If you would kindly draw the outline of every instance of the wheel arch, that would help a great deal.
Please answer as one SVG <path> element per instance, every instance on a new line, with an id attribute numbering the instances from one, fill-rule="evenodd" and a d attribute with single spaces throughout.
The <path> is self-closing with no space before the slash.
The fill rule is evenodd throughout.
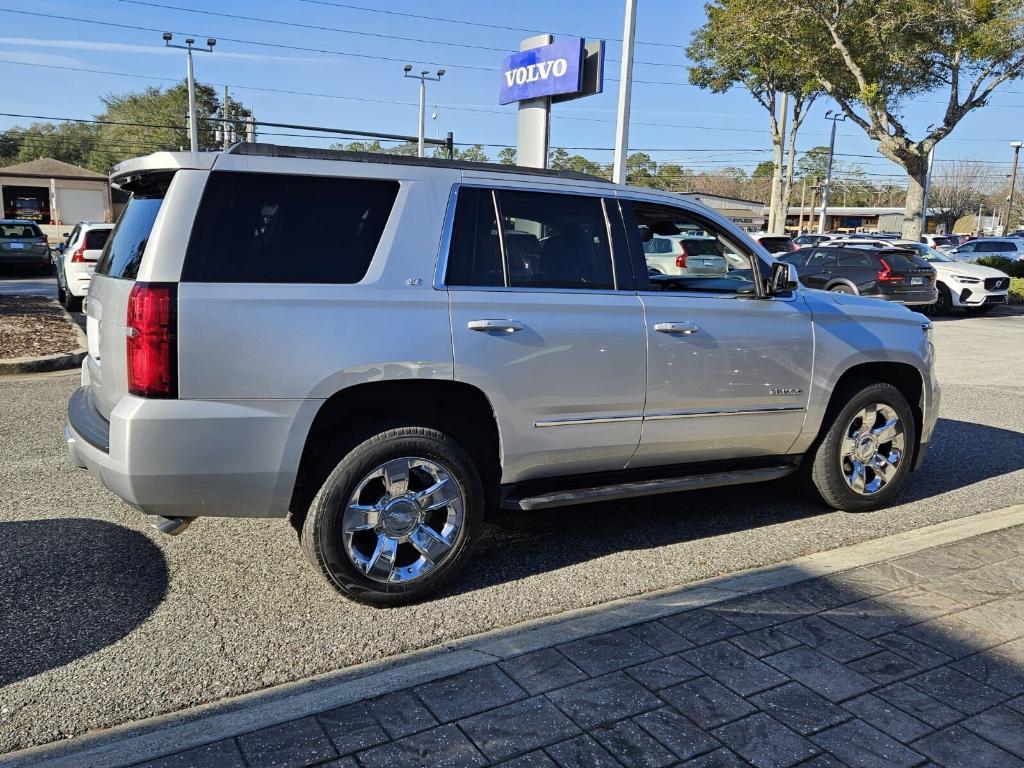
<path id="1" fill-rule="evenodd" d="M 848 279 L 844 278 L 837 278 L 830 281 L 826 286 L 825 290 L 830 291 L 836 286 L 841 285 L 851 289 L 854 293 L 854 295 L 860 295 L 860 291 L 857 285 Z"/>
<path id="2" fill-rule="evenodd" d="M 897 388 L 907 401 L 914 418 L 915 439 L 912 466 L 916 465 L 916 458 L 920 448 L 924 421 L 923 400 L 925 382 L 921 371 L 912 364 L 895 361 L 881 361 L 877 362 L 865 362 L 854 365 L 844 371 L 833 386 L 826 410 L 826 416 L 819 427 L 816 441 L 820 439 L 830 426 L 830 419 L 843 405 L 839 398 L 841 393 L 857 381 L 866 381 L 887 383 Z"/>
<path id="3" fill-rule="evenodd" d="M 289 507 L 292 524 L 300 531 L 312 498 L 344 452 L 369 435 L 399 425 L 429 426 L 449 433 L 464 446 L 477 463 L 488 497 L 497 492 L 501 474 L 501 442 L 494 409 L 484 393 L 473 385 L 447 380 L 394 380 L 356 384 L 336 392 L 322 403 L 313 419 L 305 439 Z"/>

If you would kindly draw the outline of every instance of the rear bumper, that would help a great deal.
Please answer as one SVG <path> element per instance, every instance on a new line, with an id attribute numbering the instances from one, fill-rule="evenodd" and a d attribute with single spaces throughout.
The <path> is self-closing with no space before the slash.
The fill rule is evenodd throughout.
<path id="1" fill-rule="evenodd" d="M 149 400 L 127 395 L 112 409 L 109 422 L 98 413 L 86 387 L 78 389 L 70 398 L 64 435 L 71 464 L 87 469 L 116 495 L 144 513 L 172 517 L 222 516 L 237 517 L 282 517 L 287 514 L 306 431 L 296 429 L 298 415 L 319 405 L 309 401 L 241 401 Z"/>
<path id="2" fill-rule="evenodd" d="M 935 303 L 938 297 L 937 289 L 933 287 L 926 290 L 919 290 L 911 291 L 897 290 L 890 292 L 882 292 L 874 297 L 902 304 L 906 306 L 914 306 L 929 305 Z"/>
<path id="3" fill-rule="evenodd" d="M 48 251 L 41 253 L 3 251 L 0 255 L 0 267 L 9 266 L 52 266 L 52 262 Z"/>
<path id="4" fill-rule="evenodd" d="M 88 288 L 92 278 L 93 269 L 91 267 L 86 269 L 80 268 L 80 265 L 71 266 L 66 264 L 64 267 L 64 275 L 67 288 L 71 294 L 76 297 L 83 297 L 87 294 Z"/>

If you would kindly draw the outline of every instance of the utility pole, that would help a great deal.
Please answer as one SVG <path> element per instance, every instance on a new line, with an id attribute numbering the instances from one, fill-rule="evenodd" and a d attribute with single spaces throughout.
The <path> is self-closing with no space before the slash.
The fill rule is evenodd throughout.
<path id="1" fill-rule="evenodd" d="M 806 200 L 806 196 L 807 180 L 805 175 L 802 179 L 801 190 L 801 200 L 797 231 L 797 235 L 802 234 L 803 226 L 804 207 Z"/>
<path id="2" fill-rule="evenodd" d="M 254 116 L 250 115 L 245 118 L 245 142 L 252 143 L 256 141 L 256 124 Z"/>
<path id="3" fill-rule="evenodd" d="M 223 118 L 222 125 L 222 147 L 225 151 L 229 148 L 231 141 L 231 126 L 229 120 L 229 114 L 230 100 L 227 84 L 224 87 L 224 96 L 222 104 L 222 114 Z"/>
<path id="4" fill-rule="evenodd" d="M 980 237 L 982 233 L 982 220 L 983 202 L 979 202 L 978 215 L 977 213 L 975 232 L 976 237 Z"/>
<path id="5" fill-rule="evenodd" d="M 636 0 L 626 0 L 623 40 L 623 48 L 620 72 L 620 87 L 616 125 L 616 134 L 612 182 L 619 184 L 625 184 L 627 180 L 627 166 L 633 61 L 635 36 Z"/>
<path id="6" fill-rule="evenodd" d="M 431 76 L 428 70 L 424 70 L 418 75 L 412 74 L 412 65 L 406 64 L 404 67 L 404 77 L 409 78 L 420 80 L 419 91 L 418 147 L 418 157 L 425 157 L 425 123 L 426 101 L 426 89 L 425 82 L 429 80 L 439 82 L 445 74 L 445 69 L 441 69 L 437 70 L 436 75 Z"/>
<path id="7" fill-rule="evenodd" d="M 1007 200 L 1006 215 L 1004 221 L 1003 236 L 1007 235 L 1009 231 L 1010 227 L 1015 191 L 1019 153 L 1022 146 L 1024 146 L 1024 142 L 1018 141 L 1014 141 L 1009 143 L 1014 151 L 1013 159 L 1011 169 L 1011 177 L 1010 188 Z"/>
<path id="8" fill-rule="evenodd" d="M 779 123 L 780 138 L 782 150 L 779 155 L 780 161 L 778 169 L 778 183 L 775 182 L 776 176 L 773 171 L 773 187 L 771 196 L 775 203 L 772 207 L 769 223 L 768 230 L 774 234 L 785 234 L 785 224 L 788 212 L 788 200 L 782 200 L 786 173 L 784 151 L 788 117 L 788 104 L 789 96 L 788 92 L 783 92 L 781 102 L 781 119 Z"/>
<path id="9" fill-rule="evenodd" d="M 814 217 L 814 209 L 817 196 L 817 192 L 819 188 L 818 179 L 815 177 L 812 181 L 811 190 L 812 191 L 808 219 L 808 230 L 810 230 Z"/>
<path id="10" fill-rule="evenodd" d="M 162 36 L 166 47 L 187 50 L 187 71 L 188 105 L 189 109 L 188 118 L 188 125 L 190 140 L 190 151 L 194 153 L 198 151 L 198 118 L 196 110 L 196 101 L 192 54 L 193 50 L 212 53 L 217 40 L 213 38 L 207 38 L 207 48 L 194 48 L 195 38 L 186 38 L 184 46 L 170 43 L 174 36 L 169 32 L 164 32 Z"/>
<path id="11" fill-rule="evenodd" d="M 929 212 L 929 204 L 930 190 L 932 178 L 932 173 L 934 158 L 934 146 L 929 152 L 927 162 L 927 167 L 924 193 L 922 223 L 922 233 L 927 233 L 927 227 Z"/>
<path id="12" fill-rule="evenodd" d="M 837 121 L 843 121 L 847 118 L 845 114 L 836 112 L 830 110 L 826 113 L 825 118 L 832 121 L 831 135 L 827 165 L 826 174 L 822 191 L 822 197 L 821 210 L 818 227 L 818 234 L 824 234 L 825 227 L 827 219 L 827 212 L 833 164 Z"/>

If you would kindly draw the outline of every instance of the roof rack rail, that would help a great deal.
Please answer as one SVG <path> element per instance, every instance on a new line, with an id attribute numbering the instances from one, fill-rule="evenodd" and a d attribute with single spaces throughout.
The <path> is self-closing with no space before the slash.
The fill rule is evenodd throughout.
<path id="1" fill-rule="evenodd" d="M 425 158 L 379 153 L 358 152 L 343 150 L 288 146 L 264 143 L 239 142 L 226 149 L 227 154 L 253 156 L 345 161 L 433 167 L 492 172 L 515 173 L 561 178 L 583 181 L 593 181 L 611 184 L 610 180 L 595 175 L 574 171 L 530 168 L 518 166 L 437 158 Z"/>

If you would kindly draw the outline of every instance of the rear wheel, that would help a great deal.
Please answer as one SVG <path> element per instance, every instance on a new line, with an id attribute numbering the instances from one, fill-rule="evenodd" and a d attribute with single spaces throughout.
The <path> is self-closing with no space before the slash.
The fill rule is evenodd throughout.
<path id="1" fill-rule="evenodd" d="M 882 507 L 889 503 L 900 490 L 909 471 L 915 448 L 916 433 L 913 414 L 905 398 L 897 388 L 887 383 L 861 381 L 846 388 L 837 395 L 836 406 L 829 410 L 827 430 L 808 455 L 805 465 L 813 488 L 824 502 L 834 508 L 849 511 L 868 511 Z"/>
<path id="2" fill-rule="evenodd" d="M 855 295 L 855 291 L 850 287 L 842 284 L 838 284 L 831 287 L 828 291 L 838 293 L 851 295 Z"/>
<path id="3" fill-rule="evenodd" d="M 383 431 L 358 444 L 342 458 L 314 498 L 302 528 L 302 545 L 309 559 L 337 589 L 351 598 L 378 606 L 392 606 L 418 601 L 445 586 L 465 565 L 483 519 L 485 498 L 479 475 L 470 454 L 448 434 L 423 427 L 404 427 Z"/>

